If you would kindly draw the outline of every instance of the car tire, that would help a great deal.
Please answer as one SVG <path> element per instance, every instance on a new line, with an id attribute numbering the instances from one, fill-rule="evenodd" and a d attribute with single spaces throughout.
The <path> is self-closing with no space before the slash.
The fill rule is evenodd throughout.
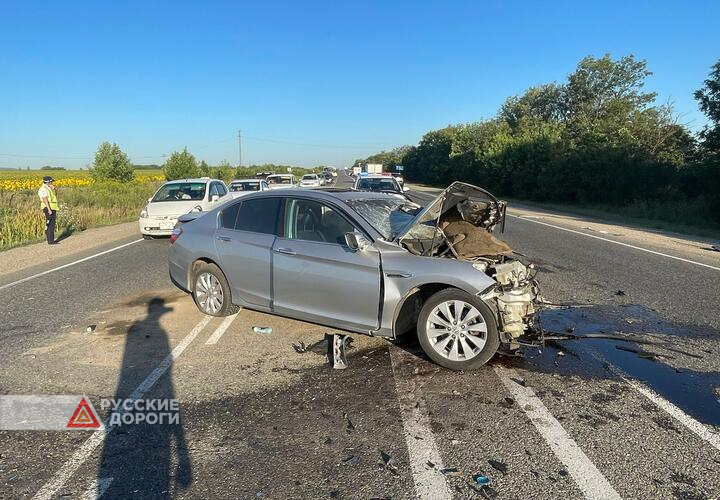
<path id="1" fill-rule="evenodd" d="M 476 369 L 487 363 L 498 350 L 500 343 L 497 327 L 496 317 L 488 305 L 477 297 L 455 288 L 447 288 L 432 295 L 423 305 L 418 316 L 417 327 L 418 339 L 425 353 L 438 365 L 454 370 L 465 370 Z"/>
<path id="2" fill-rule="evenodd" d="M 143 234 L 142 237 L 145 240 L 154 240 L 155 238 L 151 235 L 147 234 Z"/>
<path id="3" fill-rule="evenodd" d="M 201 312 L 208 315 L 220 317 L 227 316 L 237 313 L 240 307 L 232 303 L 231 291 L 226 278 L 218 266 L 210 263 L 201 262 L 196 268 L 193 274 L 192 287 L 192 295 L 196 305 Z"/>

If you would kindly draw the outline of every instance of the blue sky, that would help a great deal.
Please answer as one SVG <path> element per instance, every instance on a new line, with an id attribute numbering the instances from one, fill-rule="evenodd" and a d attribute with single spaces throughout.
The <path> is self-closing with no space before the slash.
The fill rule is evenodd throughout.
<path id="1" fill-rule="evenodd" d="M 692 96 L 720 56 L 720 2 L 546 2 L 341 2 L 238 2 L 36 2 L 0 0 L 0 166 L 85 166 L 102 140 L 117 142 L 136 163 L 162 163 L 162 155 L 185 146 L 199 158 L 214 164 L 224 159 L 237 163 L 237 129 L 243 129 L 243 164 L 271 162 L 299 165 L 349 165 L 354 159 L 398 145 L 416 143 L 427 130 L 492 117 L 506 97 L 523 92 L 529 86 L 564 79 L 585 55 L 633 55 L 647 60 L 653 73 L 646 87 L 659 93 L 659 101 L 673 100 L 681 121 L 698 131 L 705 122 Z"/>

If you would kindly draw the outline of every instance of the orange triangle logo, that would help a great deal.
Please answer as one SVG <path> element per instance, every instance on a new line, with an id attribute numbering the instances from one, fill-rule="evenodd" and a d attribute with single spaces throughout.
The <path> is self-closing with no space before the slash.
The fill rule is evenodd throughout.
<path id="1" fill-rule="evenodd" d="M 69 428 L 99 428 L 100 424 L 93 410 L 84 397 L 83 397 L 71 417 L 66 427 Z"/>

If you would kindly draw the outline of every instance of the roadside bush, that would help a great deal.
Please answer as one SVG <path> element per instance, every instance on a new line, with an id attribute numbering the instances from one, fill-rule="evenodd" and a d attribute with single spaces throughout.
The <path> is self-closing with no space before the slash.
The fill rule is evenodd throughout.
<path id="1" fill-rule="evenodd" d="M 132 180 L 134 176 L 134 168 L 127 155 L 121 150 L 117 144 L 108 142 L 104 142 L 98 147 L 93 164 L 90 170 L 90 174 L 95 181 L 112 180 L 126 182 Z"/>
<path id="2" fill-rule="evenodd" d="M 184 148 L 182 152 L 173 152 L 163 166 L 163 171 L 167 180 L 172 180 L 199 177 L 200 175 L 200 171 L 195 157 Z"/>

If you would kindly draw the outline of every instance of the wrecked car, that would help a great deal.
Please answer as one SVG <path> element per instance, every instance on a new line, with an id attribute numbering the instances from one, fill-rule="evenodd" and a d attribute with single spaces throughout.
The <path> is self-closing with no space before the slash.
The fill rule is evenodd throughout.
<path id="1" fill-rule="evenodd" d="M 538 288 L 533 268 L 512 257 L 512 248 L 493 235 L 493 230 L 504 226 L 506 206 L 487 191 L 467 183 L 455 182 L 424 207 L 396 194 L 348 190 L 276 191 L 253 193 L 176 227 L 168 259 L 172 282 L 191 294 L 202 313 L 224 317 L 243 307 L 353 332 L 392 338 L 415 331 L 426 354 L 439 365 L 458 370 L 477 368 L 487 362 L 499 349 L 512 350 L 524 343 L 537 341 L 539 328 L 535 323 Z"/>

